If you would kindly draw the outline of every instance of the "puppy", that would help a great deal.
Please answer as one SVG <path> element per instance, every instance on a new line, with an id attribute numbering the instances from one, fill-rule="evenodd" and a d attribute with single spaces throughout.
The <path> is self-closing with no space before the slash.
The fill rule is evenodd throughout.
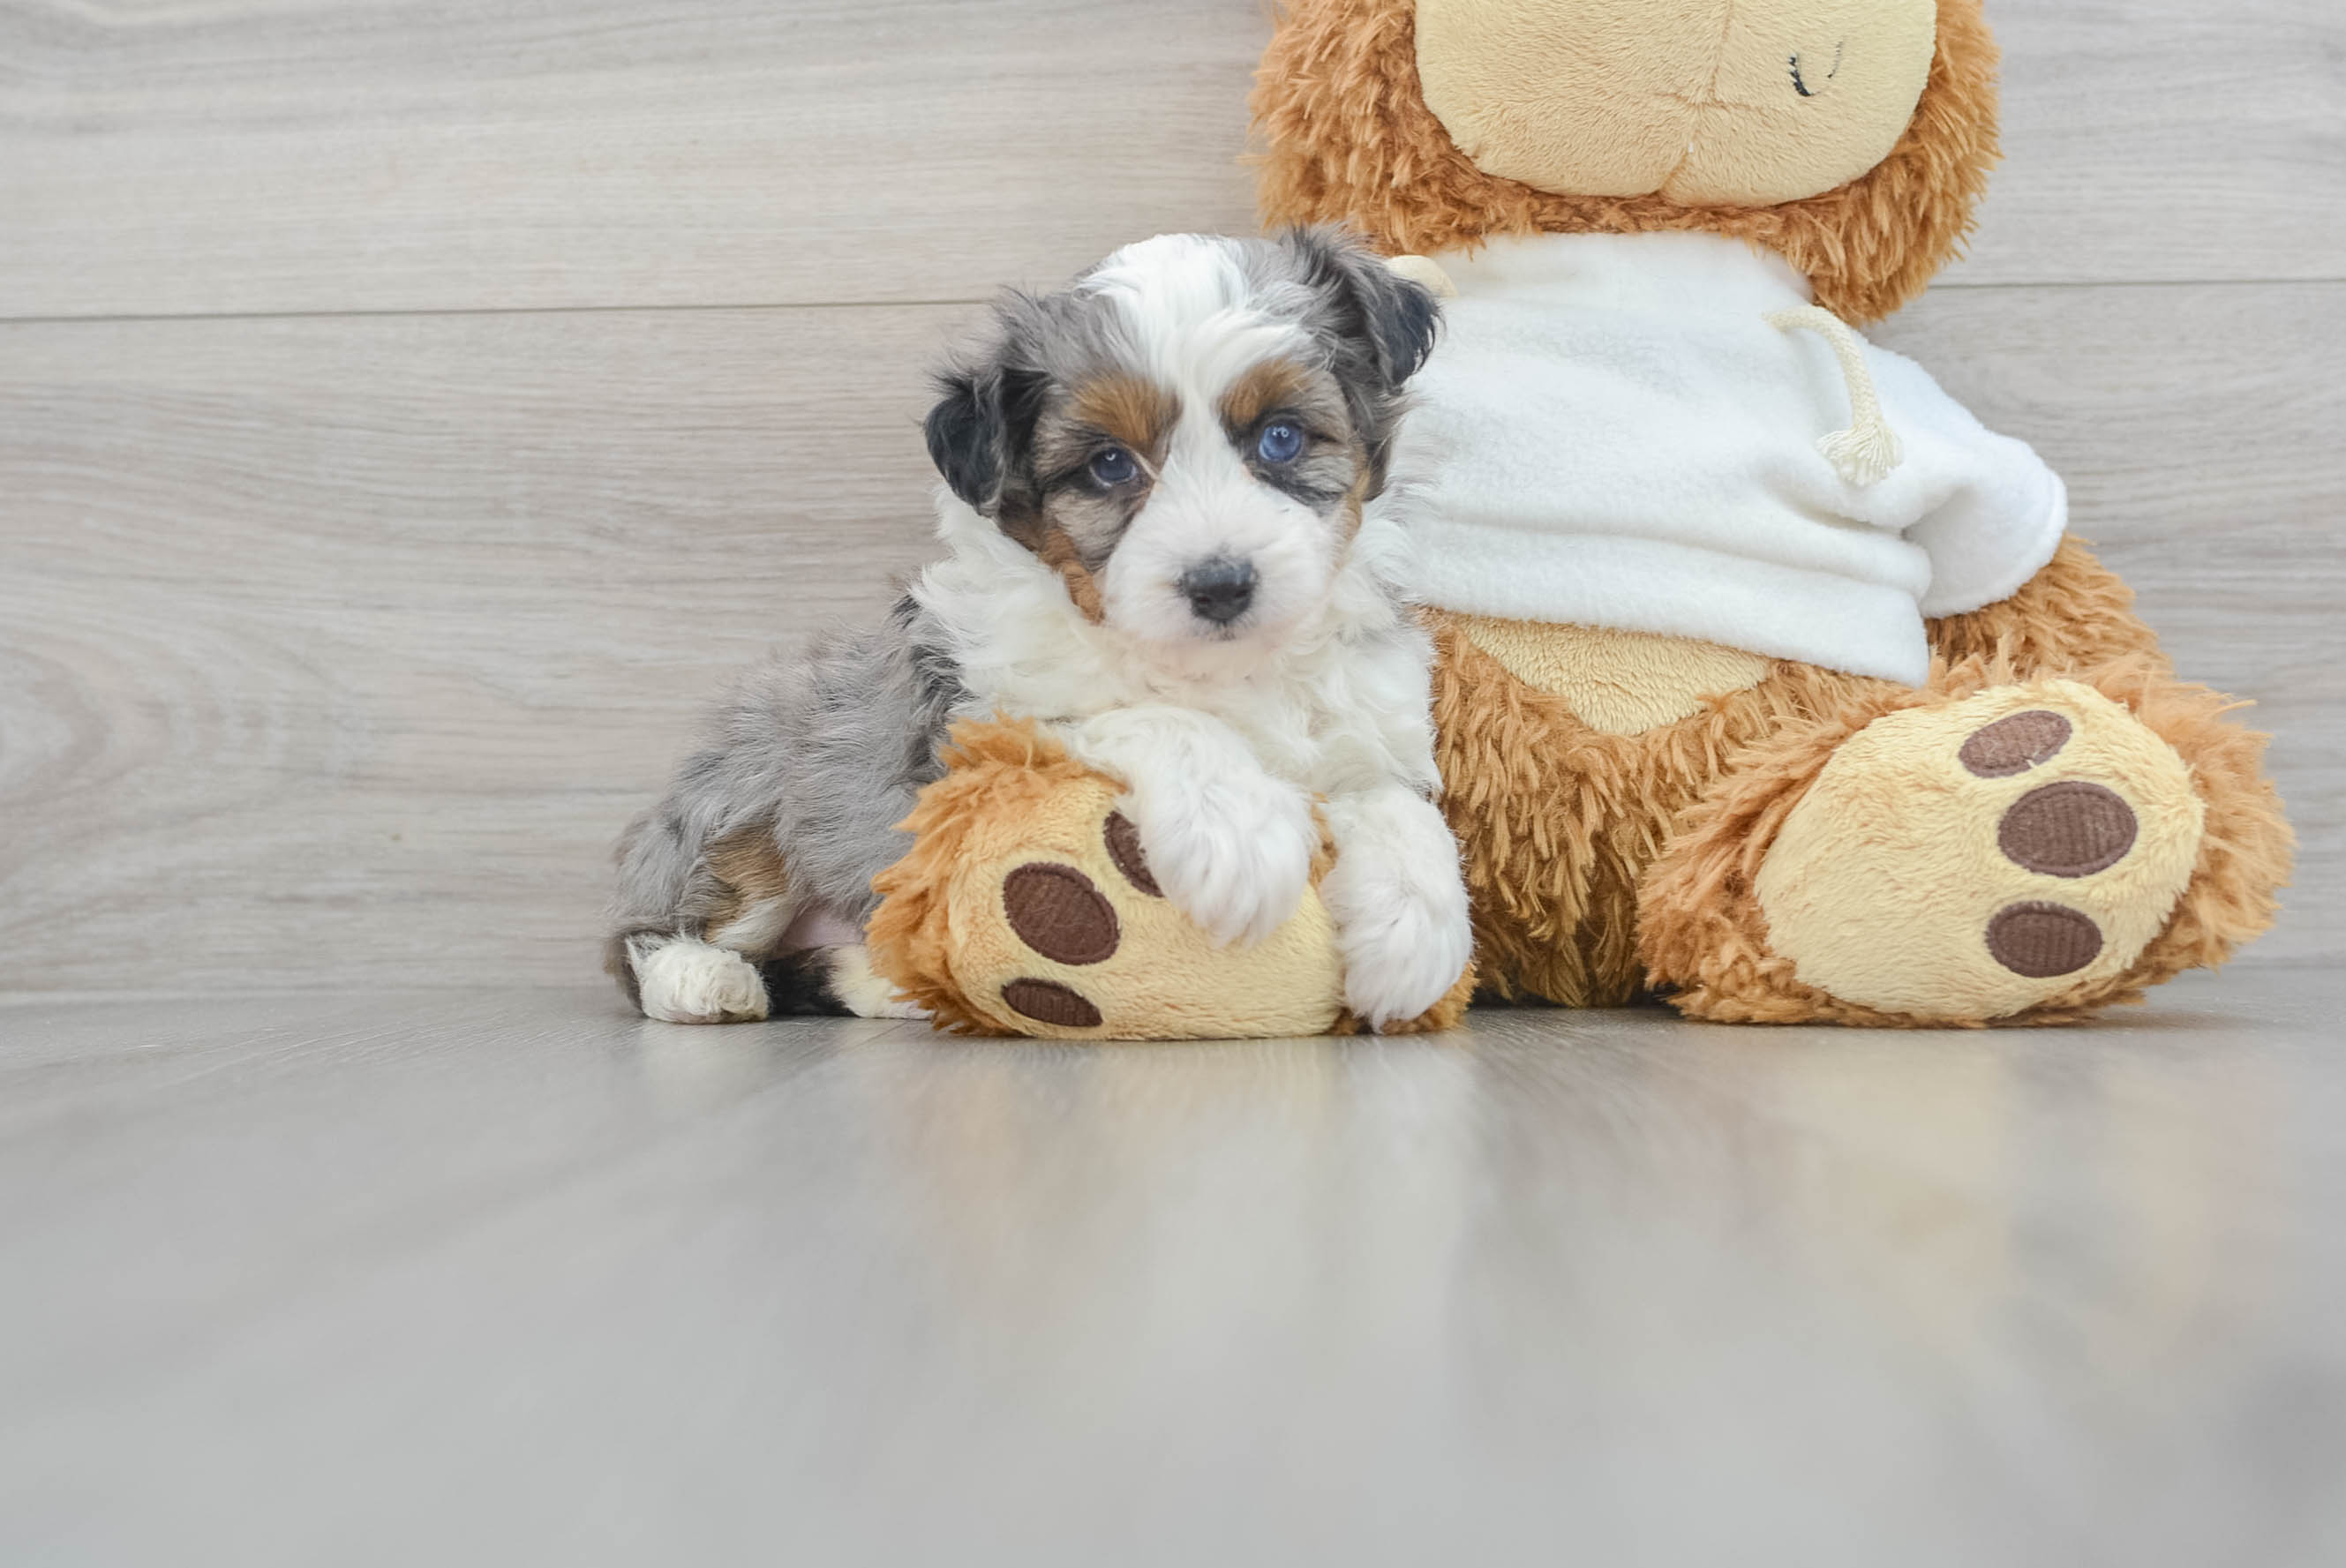
<path id="1" fill-rule="evenodd" d="M 1401 534 L 1374 509 L 1409 379 L 1431 350 L 1439 321 L 1433 297 L 1335 231 L 1299 231 L 1270 241 L 1168 235 L 1121 249 L 1058 293 L 1001 301 L 989 351 L 947 371 L 925 433 L 942 476 L 939 534 L 945 549 L 878 629 L 834 638 L 752 677 L 659 804 L 623 839 L 611 966 L 651 1018 L 716 1023 L 806 1010 L 911 1016 L 871 971 L 860 933 L 876 904 L 871 880 L 911 847 L 897 825 L 941 770 L 937 752 L 950 722 L 1003 715 L 1040 720 L 1082 761 L 1124 782 L 1145 858 L 1165 895 L 1218 941 L 1259 942 L 1297 909 L 1320 841 L 1317 798 L 1338 851 L 1321 891 L 1339 931 L 1350 1009 L 1378 1028 L 1416 1017 L 1442 996 L 1467 963 L 1471 941 L 1458 851 L 1437 807 L 1429 705 L 1430 639 L 1402 603 Z"/>

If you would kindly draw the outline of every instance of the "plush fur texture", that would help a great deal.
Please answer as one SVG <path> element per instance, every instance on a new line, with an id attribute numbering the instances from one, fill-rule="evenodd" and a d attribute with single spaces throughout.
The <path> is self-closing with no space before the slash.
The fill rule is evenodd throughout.
<path id="1" fill-rule="evenodd" d="M 2055 997 L 2089 993 L 2125 972 L 2165 927 L 2197 861 L 2206 811 L 2178 752 L 2117 703 L 2075 679 L 2000 681 L 1975 694 L 1884 713 L 1844 738 L 1776 830 L 1751 883 L 1772 951 L 1810 988 L 1878 1013 L 1965 1022 L 2020 1015 Z"/>
<path id="2" fill-rule="evenodd" d="M 1493 235 L 1698 229 L 1738 237 L 1781 254 L 1813 282 L 1820 303 L 1856 324 L 1885 316 L 1917 295 L 1968 234 L 1998 152 L 1994 78 L 1997 53 L 1975 0 L 1938 0 L 1938 38 L 1928 81 L 1911 125 L 1886 158 L 1869 173 L 1818 196 L 1770 207 L 1684 206 L 1664 198 L 1558 195 L 1481 171 L 1457 147 L 1425 103 L 1418 82 L 1413 0 L 1289 0 L 1258 77 L 1252 107 L 1263 144 L 1259 198 L 1269 222 L 1352 222 L 1394 254 L 1472 249 Z"/>
<path id="3" fill-rule="evenodd" d="M 2295 843 L 2278 792 L 2262 768 L 2268 738 L 2230 718 L 2243 705 L 2198 686 L 2177 681 L 2152 630 L 2133 612 L 2133 592 L 2074 538 L 2021 592 L 1980 610 L 1932 623 L 1933 642 L 1945 669 L 1931 691 L 1863 699 L 1810 729 L 1790 728 L 1739 764 L 1735 782 L 1688 818 L 1666 863 L 1655 867 L 1641 911 L 1641 937 L 1655 973 L 1686 988 L 1673 1000 L 1690 1013 L 1736 1022 L 1840 1022 L 1881 1026 L 2076 1023 L 2104 1005 L 2138 1001 L 2144 989 L 2189 969 L 2217 967 L 2272 924 L 2290 874 Z M 2185 759 L 2204 812 L 2198 860 L 2165 928 L 2119 976 L 2072 988 L 2008 1019 L 1929 1019 L 1856 1008 L 1799 984 L 1767 951 L 1764 922 L 1736 891 L 1748 884 L 1719 880 L 1727 859 L 1766 853 L 1774 801 L 1803 789 L 1840 738 L 1875 715 L 1911 703 L 1952 701 L 2003 682 L 2034 681 L 2059 674 L 2082 682 L 2120 704 Z"/>
<path id="4" fill-rule="evenodd" d="M 1762 865 L 1786 819 L 1846 740 L 1881 716 L 1963 701 L 1979 692 L 2025 683 L 2029 675 L 2009 659 L 1972 658 L 1922 690 L 1878 689 L 1805 725 L 1789 726 L 1740 757 L 1729 778 L 1691 812 L 1644 884 L 1638 908 L 1641 960 L 1679 1008 L 1694 1016 L 1739 1023 L 1835 1023 L 1878 1027 L 1964 1027 L 2076 1023 L 2111 1003 L 2139 1001 L 2143 989 L 2191 967 L 2214 967 L 2271 923 L 2276 890 L 2287 882 L 2292 844 L 2277 796 L 2260 769 L 2266 738 L 2223 720 L 2231 705 L 2213 692 L 2172 682 L 2154 660 L 2137 659 L 2076 672 L 2069 677 L 2119 704 L 2186 760 L 2204 811 L 2198 854 L 2188 883 L 2162 931 L 2122 971 L 2057 988 L 2032 1006 L 1997 1017 L 1959 1010 L 1886 1011 L 1854 1003 L 1800 983 L 1792 959 L 1774 951 L 1754 888 Z"/>
<path id="5" fill-rule="evenodd" d="M 1980 611 L 1933 624 L 1937 646 L 1960 657 L 1921 690 L 1777 660 L 1757 685 L 1711 694 L 1699 713 L 1634 736 L 1601 734 L 1579 719 L 1566 697 L 1530 687 L 1453 628 L 1440 636 L 1435 710 L 1448 814 L 1466 852 L 1482 983 L 1495 996 L 1618 1006 L 1659 985 L 1688 1013 L 1730 1022 L 1832 1022 L 1921 1026 L 1988 1019 L 1893 1014 L 1850 1004 L 1797 982 L 1791 960 L 1771 951 L 1753 886 L 1776 831 L 1841 743 L 1881 715 L 1956 701 L 1993 686 L 2066 674 L 2119 703 L 2187 762 L 2205 814 L 2195 870 L 2166 927 L 2120 974 L 2069 989 L 2002 1023 L 2066 1022 L 2191 967 L 2214 965 L 2270 925 L 2290 864 L 2291 837 L 2261 763 L 2265 738 L 2224 720 L 2225 700 L 2172 680 L 2124 585 L 2074 539 L 2019 595 Z"/>
<path id="6" fill-rule="evenodd" d="M 1661 853 L 1678 817 L 1710 789 L 1737 751 L 1817 712 L 1831 710 L 1866 689 L 1899 690 L 1889 684 L 1777 660 L 1759 683 L 1708 695 L 1699 713 L 1635 735 L 1605 734 L 1580 719 L 1567 697 L 1535 689 L 1516 677 L 1443 619 L 1438 637 L 1434 708 L 1446 812 L 1465 854 L 1479 968 L 1485 990 L 1501 1000 L 1540 999 L 1573 1006 L 1620 1006 L 1637 999 L 1647 988 L 1637 945 L 1637 890 L 1647 870 Z"/>

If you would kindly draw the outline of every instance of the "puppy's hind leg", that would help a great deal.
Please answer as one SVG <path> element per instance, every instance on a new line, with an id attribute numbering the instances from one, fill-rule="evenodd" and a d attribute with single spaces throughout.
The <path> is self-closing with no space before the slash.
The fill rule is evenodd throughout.
<path id="1" fill-rule="evenodd" d="M 773 951 L 791 921 L 793 902 L 788 877 L 769 830 L 761 824 L 719 839 L 694 854 L 674 812 L 638 824 L 622 849 L 622 889 L 638 909 L 654 912 L 626 921 L 611 943 L 609 964 L 647 1017 L 671 1023 L 715 1023 L 764 1020 L 773 1011 L 756 960 Z"/>
<path id="2" fill-rule="evenodd" d="M 831 946 L 807 948 L 782 953 L 759 966 L 772 1016 L 808 1014 L 914 1020 L 924 1020 L 930 1015 L 918 1005 L 901 998 L 892 985 L 873 972 L 867 948 L 859 941 Z"/>

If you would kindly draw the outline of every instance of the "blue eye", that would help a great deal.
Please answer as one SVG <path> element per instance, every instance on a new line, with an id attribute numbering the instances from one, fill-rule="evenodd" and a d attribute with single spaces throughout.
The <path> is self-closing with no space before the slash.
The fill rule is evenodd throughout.
<path id="1" fill-rule="evenodd" d="M 1122 448 L 1111 447 L 1099 452 L 1090 461 L 1087 471 L 1094 482 L 1104 487 L 1113 488 L 1130 482 L 1137 473 L 1137 464 L 1131 453 Z"/>
<path id="2" fill-rule="evenodd" d="M 1258 437 L 1258 453 L 1264 462 L 1281 465 L 1293 461 L 1302 453 L 1304 436 L 1300 427 L 1291 423 L 1281 421 L 1264 427 Z"/>

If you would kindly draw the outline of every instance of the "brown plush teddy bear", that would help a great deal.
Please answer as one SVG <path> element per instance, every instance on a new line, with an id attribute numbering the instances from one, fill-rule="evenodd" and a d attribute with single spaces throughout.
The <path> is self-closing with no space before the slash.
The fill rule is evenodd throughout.
<path id="1" fill-rule="evenodd" d="M 1699 1018 L 1925 1026 L 2067 1021 L 2228 953 L 2270 923 L 2291 842 L 2255 735 L 2224 720 L 2225 699 L 2177 679 L 2123 585 L 2066 532 L 2066 492 L 2025 446 L 1984 430 L 1918 368 L 1853 332 L 1918 294 L 1966 233 L 1996 152 L 1994 41 L 1971 0 L 1291 0 L 1262 66 L 1256 98 L 1268 219 L 1352 224 L 1451 300 L 1395 462 L 1391 499 L 1418 539 L 1442 656 L 1434 684 L 1447 809 L 1468 861 L 1482 985 L 1498 996 L 1606 1006 L 1655 992 Z M 952 1024 L 996 1032 L 1076 1035 L 1261 1033 L 1341 1024 L 1323 917 L 1306 910 L 1261 952 L 1224 953 L 1148 911 L 1145 889 L 1094 868 L 1125 913 L 1117 969 L 1039 962 L 1004 917 L 1006 868 L 1088 852 L 1112 810 L 1113 786 L 976 735 L 923 815 L 921 849 L 893 873 L 871 939 L 875 966 Z M 1061 815 L 1085 825 L 1060 846 L 1038 824 Z"/>

